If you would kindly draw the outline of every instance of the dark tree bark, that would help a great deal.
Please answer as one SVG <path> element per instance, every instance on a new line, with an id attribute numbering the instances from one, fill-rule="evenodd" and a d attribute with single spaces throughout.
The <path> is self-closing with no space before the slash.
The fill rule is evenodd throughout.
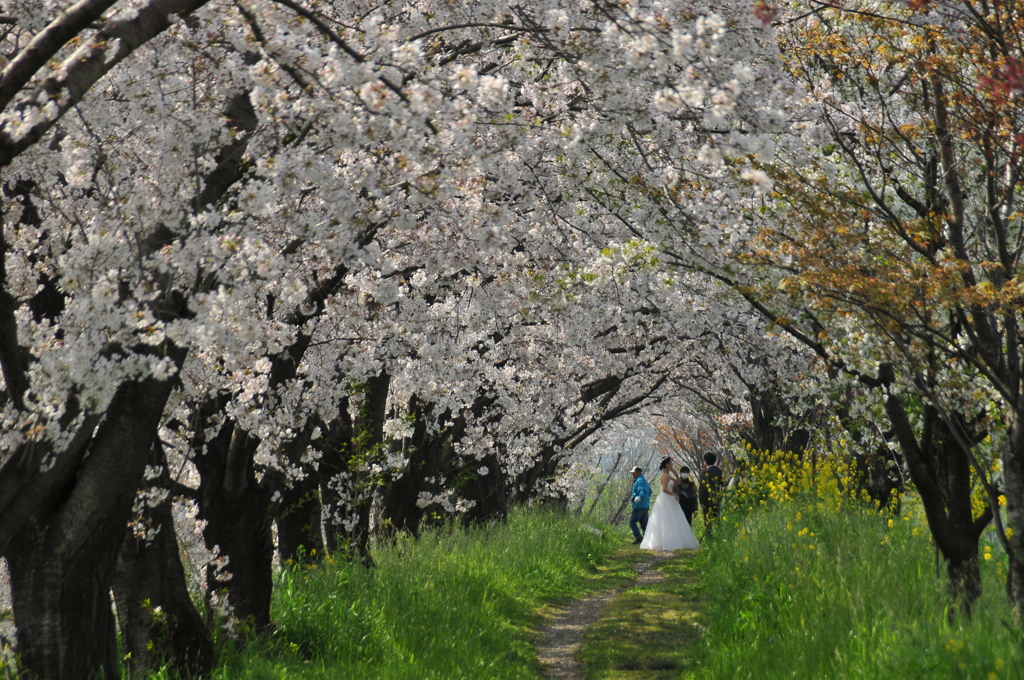
<path id="1" fill-rule="evenodd" d="M 510 497 L 507 477 L 501 467 L 497 450 L 479 459 L 466 460 L 454 452 L 453 445 L 464 437 L 467 419 L 462 415 L 453 418 L 449 410 L 437 415 L 430 404 L 423 404 L 414 399 L 410 404 L 409 411 L 414 417 L 413 435 L 404 442 L 404 454 L 408 461 L 406 468 L 388 479 L 381 494 L 380 507 L 384 532 L 407 532 L 417 537 L 424 525 L 443 524 L 451 518 L 439 518 L 433 508 L 420 506 L 417 502 L 422 492 L 437 493 L 453 489 L 461 499 L 472 502 L 472 506 L 461 514 L 461 520 L 467 524 L 506 519 Z M 493 398 L 480 397 L 473 406 L 474 415 L 479 417 L 493 402 Z M 430 422 L 450 422 L 450 426 L 431 431 Z M 487 467 L 487 475 L 479 474 L 480 467 Z"/>
<path id="2" fill-rule="evenodd" d="M 1003 455 L 1004 479 L 1003 479 L 1007 513 L 1007 525 L 1012 528 L 1017 528 L 1008 538 L 1009 569 L 1007 586 L 1019 625 L 1024 616 L 1024 532 L 1019 531 L 1019 527 L 1024 526 L 1024 425 L 1020 414 L 1024 413 L 1024 397 L 1020 397 L 1014 409 L 1009 409 L 1006 417 L 1008 426 Z"/>
<path id="3" fill-rule="evenodd" d="M 170 382 L 151 378 L 121 386 L 112 400 L 75 479 L 68 484 L 60 498 L 38 511 L 17 535 L 5 555 L 8 561 L 19 646 L 26 669 L 42 679 L 87 678 L 101 674 L 111 678 L 117 676 L 114 618 L 110 602 L 110 588 L 117 555 L 159 419 L 171 389 Z M 184 358 L 184 352 L 173 350 L 178 366 Z"/>
<path id="4" fill-rule="evenodd" d="M 537 490 L 543 482 L 551 481 L 556 477 L 562 457 L 555 443 L 544 445 L 537 456 L 535 464 L 515 477 L 512 482 L 511 497 L 513 502 L 525 502 L 535 497 Z"/>
<path id="5" fill-rule="evenodd" d="M 273 545 L 267 492 L 257 483 L 253 456 L 258 442 L 228 419 L 215 438 L 206 443 L 206 454 L 195 456 L 194 461 L 200 474 L 199 517 L 207 522 L 204 533 L 206 547 L 229 559 L 226 569 L 232 576 L 226 581 L 217 581 L 218 571 L 212 564 L 207 567 L 207 585 L 211 592 L 220 588 L 226 591 L 233 616 L 246 626 L 258 631 L 267 627 L 270 621 Z"/>
<path id="6" fill-rule="evenodd" d="M 408 461 L 406 468 L 397 475 L 390 476 L 382 491 L 380 505 L 380 516 L 385 532 L 405 532 L 418 537 L 428 511 L 417 503 L 421 492 L 439 490 L 426 483 L 427 478 L 439 479 L 445 475 L 447 463 L 446 446 L 453 430 L 430 433 L 427 419 L 431 417 L 429 405 L 421 403 L 414 398 L 408 408 L 414 419 L 412 436 L 406 441 L 404 453 Z"/>
<path id="7" fill-rule="evenodd" d="M 974 604 L 982 593 L 978 553 L 978 543 L 984 529 L 993 518 L 990 506 L 977 519 L 972 515 L 970 461 L 962 446 L 955 438 L 947 425 L 930 405 L 925 407 L 921 440 L 913 431 L 910 419 L 898 396 L 890 395 L 886 399 L 886 409 L 907 461 L 910 474 L 922 500 L 931 533 L 946 562 L 951 600 L 950 617 L 961 613 L 970 618 Z"/>
<path id="8" fill-rule="evenodd" d="M 187 588 L 184 569 L 180 559 L 172 512 L 173 497 L 169 495 L 156 505 L 144 509 L 136 521 L 140 530 L 151 529 L 157 532 L 150 541 L 138 534 L 134 527 L 129 526 L 117 560 L 113 589 L 129 674 L 133 677 L 146 677 L 166 665 L 171 676 L 194 676 L 210 673 L 213 657 L 212 641 L 201 617 L 195 608 Z M 162 467 L 161 477 L 154 481 L 159 488 L 168 490 L 172 487 L 165 456 L 159 441 L 151 446 L 150 465 Z"/>
<path id="9" fill-rule="evenodd" d="M 878 506 L 879 512 L 888 509 L 896 515 L 900 515 L 904 489 L 902 460 L 883 443 L 876 450 L 865 453 L 855 453 L 853 457 L 857 476 L 857 491 L 866 493 Z"/>
<path id="10" fill-rule="evenodd" d="M 783 419 L 793 415 L 788 406 L 779 394 L 753 390 L 749 399 L 753 421 L 753 427 L 748 440 L 755 449 L 762 451 L 779 451 L 792 452 L 802 456 L 810 440 L 810 433 L 806 428 L 787 429 L 781 424 Z"/>
<path id="11" fill-rule="evenodd" d="M 277 548 L 280 559 L 284 562 L 293 561 L 318 561 L 324 552 L 324 545 L 322 529 L 322 510 L 319 487 L 319 476 L 315 470 L 308 470 L 304 478 L 297 481 L 275 483 L 272 488 L 281 494 L 273 514 L 277 529 L 278 544 Z"/>
<path id="12" fill-rule="evenodd" d="M 366 467 L 383 454 L 383 428 L 391 376 L 384 371 L 364 385 L 363 400 L 354 419 L 344 405 L 336 419 L 326 427 L 318 447 L 323 455 L 320 463 L 321 479 L 321 493 L 328 519 L 325 528 L 328 550 L 343 551 L 354 559 L 359 559 L 368 565 L 372 563 L 368 548 L 372 505 L 379 481 Z"/>
<path id="13" fill-rule="evenodd" d="M 480 460 L 470 462 L 476 468 L 470 470 L 469 483 L 460 489 L 461 496 L 475 504 L 465 513 L 464 522 L 471 524 L 477 524 L 489 521 L 503 521 L 507 518 L 509 509 L 509 487 L 507 477 L 501 468 L 499 459 L 496 453 L 491 453 Z M 480 475 L 477 471 L 481 466 L 488 469 L 487 475 Z"/>
<path id="14" fill-rule="evenodd" d="M 271 504 L 271 513 L 277 526 L 278 554 L 283 562 L 300 560 L 317 561 L 324 553 L 319 483 L 319 472 L 310 464 L 301 462 L 302 455 L 306 452 L 313 430 L 312 424 L 308 424 L 303 431 L 286 445 L 282 455 L 292 466 L 300 468 L 305 475 L 300 479 L 288 479 L 280 470 L 268 470 L 264 473 L 263 482 L 272 498 L 278 498 Z"/>

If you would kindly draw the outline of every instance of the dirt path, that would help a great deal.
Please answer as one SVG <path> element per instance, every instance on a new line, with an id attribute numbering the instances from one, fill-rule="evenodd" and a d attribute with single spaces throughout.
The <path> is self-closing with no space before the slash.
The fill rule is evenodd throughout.
<path id="1" fill-rule="evenodd" d="M 557 613 L 542 632 L 537 654 L 545 667 L 545 676 L 553 680 L 583 680 L 582 670 L 575 658 L 576 652 L 580 649 L 587 631 L 600 617 L 603 607 L 621 595 L 623 588 L 602 592 L 574 602 L 567 608 Z M 658 582 L 663 575 L 652 567 L 660 561 L 671 557 L 671 553 L 654 553 L 631 567 L 639 573 L 637 579 L 631 587 L 647 585 Z"/>

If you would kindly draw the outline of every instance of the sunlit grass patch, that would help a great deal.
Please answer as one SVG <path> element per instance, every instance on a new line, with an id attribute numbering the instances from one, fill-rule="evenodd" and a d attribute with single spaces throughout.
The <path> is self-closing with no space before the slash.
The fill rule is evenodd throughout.
<path id="1" fill-rule="evenodd" d="M 332 678 L 408 680 L 435 679 L 538 679 L 542 673 L 533 646 L 545 606 L 590 592 L 605 577 L 613 583 L 624 579 L 629 564 L 603 563 L 620 542 L 587 531 L 576 517 L 560 513 L 534 510 L 514 512 L 507 523 L 468 531 L 458 528 L 431 533 L 416 541 L 408 537 L 374 547 L 375 569 L 347 563 L 297 566 L 278 575 L 273 612 L 275 629 L 215 672 L 214 678 Z"/>
<path id="2" fill-rule="evenodd" d="M 664 576 L 660 581 L 629 588 L 607 606 L 600 619 L 591 630 L 577 658 L 586 667 L 587 677 L 593 680 L 649 680 L 684 677 L 695 668 L 693 643 L 699 635 L 699 600 L 696 587 L 699 576 L 693 554 L 682 554 L 655 566 Z"/>
<path id="3" fill-rule="evenodd" d="M 905 514 L 897 517 L 852 503 L 839 506 L 805 500 L 773 503 L 753 512 L 733 514 L 702 552 L 708 600 L 708 633 L 703 642 L 705 665 L 701 678 L 772 679 L 776 678 L 856 680 L 922 678 L 997 680 L 1018 677 L 1022 657 L 1021 634 L 1008 625 L 1011 616 L 997 559 L 982 560 L 985 591 L 972 619 L 949 623 L 944 565 L 937 575 L 934 548 L 912 502 L 904 506 Z"/>

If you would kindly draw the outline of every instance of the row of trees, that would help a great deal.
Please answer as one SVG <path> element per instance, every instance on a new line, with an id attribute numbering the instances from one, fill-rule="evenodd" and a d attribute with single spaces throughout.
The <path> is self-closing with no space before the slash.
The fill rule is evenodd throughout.
<path id="1" fill-rule="evenodd" d="M 977 541 L 993 521 L 1010 561 L 1008 590 L 1018 612 L 1024 604 L 1022 499 L 1020 299 L 1016 290 L 1022 243 L 1017 199 L 1021 189 L 1021 14 L 1017 3 L 916 2 L 912 3 L 792 3 L 780 8 L 761 3 L 753 14 L 772 26 L 777 54 L 734 65 L 732 87 L 743 94 L 748 83 L 772 108 L 745 108 L 742 95 L 705 98 L 679 88 L 657 99 L 667 113 L 648 128 L 622 132 L 618 156 L 591 140 L 586 162 L 566 158 L 559 171 L 569 176 L 585 165 L 595 183 L 573 208 L 608 215 L 629 236 L 659 253 L 646 266 L 665 272 L 699 272 L 728 290 L 710 289 L 707 304 L 739 305 L 806 353 L 769 355 L 771 371 L 758 373 L 758 356 L 748 352 L 737 378 L 745 384 L 745 397 L 717 405 L 720 414 L 741 403 L 752 428 L 744 437 L 758 448 L 803 449 L 813 427 L 838 427 L 859 451 L 867 490 L 881 500 L 893 491 L 892 450 L 897 450 L 926 511 L 933 538 L 946 561 L 954 611 L 968 613 L 980 593 Z M 706 134 L 698 139 L 675 136 L 674 120 L 685 120 Z M 719 119 L 714 102 L 728 99 L 729 120 Z M 769 92 L 757 88 L 763 78 L 773 83 Z M 813 370 L 803 363 L 808 355 L 818 358 Z"/>
<path id="2" fill-rule="evenodd" d="M 706 89 L 721 122 L 737 107 L 773 107 L 768 78 L 735 80 L 733 62 L 773 54 L 770 40 L 751 41 L 754 52 L 727 52 L 766 31 L 743 7 L 593 4 L 413 3 L 403 6 L 282 0 L 85 0 L 72 4 L 20 0 L 5 4 L 0 22 L 0 160 L 4 224 L 0 253 L 0 356 L 3 420 L 0 468 L 0 551 L 9 567 L 20 664 L 44 679 L 116 674 L 115 614 L 134 675 L 169 661 L 178 672 L 203 673 L 211 664 L 210 624 L 196 611 L 179 543 L 201 536 L 206 604 L 237 631 L 269 624 L 274 545 L 285 560 L 330 550 L 368 561 L 370 532 L 417 531 L 446 515 L 479 522 L 502 517 L 509 503 L 573 495 L 559 474 L 603 424 L 686 389 L 714 383 L 724 352 L 721 320 L 740 316 L 727 309 L 706 310 L 707 279 L 653 269 L 654 248 L 622 242 L 620 227 L 579 202 L 606 182 L 589 168 L 593 155 L 632 157 L 622 137 L 640 135 L 674 103 L 672 89 Z M 699 136 L 681 116 L 670 123 L 679 140 Z M 707 209 L 734 213 L 709 196 Z"/>
<path id="3" fill-rule="evenodd" d="M 769 171 L 776 183 L 777 199 L 767 203 L 759 235 L 746 255 L 759 280 L 740 292 L 777 318 L 779 325 L 851 382 L 846 389 L 855 396 L 845 417 L 853 438 L 867 444 L 871 428 L 897 445 L 925 508 L 934 541 L 946 560 L 954 604 L 967 613 L 980 593 L 977 544 L 984 528 L 993 520 L 1010 562 L 1008 591 L 1019 612 L 1024 602 L 1022 491 L 1020 332 L 1021 301 L 1015 292 L 1020 256 L 1021 111 L 1014 76 L 1021 50 L 1021 8 L 1014 3 L 929 2 L 846 8 L 814 3 L 795 8 L 813 20 L 796 21 L 779 32 L 787 70 L 821 109 L 812 133 L 818 140 L 797 154 L 781 155 Z M 980 514 L 971 499 L 980 494 L 986 502 Z"/>
<path id="4" fill-rule="evenodd" d="M 922 498 L 961 612 L 978 597 L 977 538 L 994 517 L 1011 560 L 1013 598 L 1024 600 L 1018 317 L 1018 25 L 1014 3 L 796 4 L 781 8 L 737 2 L 406 3 L 273 0 L 86 0 L 58 7 L 46 0 L 0 4 L 0 178 L 4 216 L 0 252 L 0 551 L 9 565 L 21 663 L 42 678 L 117 672 L 111 592 L 135 673 L 168 659 L 181 671 L 202 672 L 211 664 L 210 629 L 193 604 L 178 544 L 201 536 L 206 601 L 241 628 L 268 625 L 274 545 L 286 560 L 326 549 L 368 561 L 371 532 L 408 531 L 453 516 L 476 522 L 502 517 L 510 502 L 574 499 L 588 442 L 608 422 L 655 408 L 690 428 L 680 444 L 698 451 L 710 430 L 726 422 L 756 448 L 802 450 L 816 427 L 838 428 L 854 443 L 879 500 L 897 447 Z M 989 509 L 971 509 L 980 484 Z"/>

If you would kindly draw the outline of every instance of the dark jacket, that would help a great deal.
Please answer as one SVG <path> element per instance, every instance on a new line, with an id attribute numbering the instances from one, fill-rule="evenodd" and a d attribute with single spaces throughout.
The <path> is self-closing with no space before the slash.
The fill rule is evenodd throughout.
<path id="1" fill-rule="evenodd" d="M 712 465 L 704 470 L 702 477 L 699 496 L 700 496 L 700 504 L 704 507 L 712 507 L 716 508 L 720 505 L 722 493 L 724 489 L 724 472 L 716 465 Z"/>
<path id="2" fill-rule="evenodd" d="M 681 480 L 675 489 L 678 496 L 680 504 L 684 509 L 692 512 L 696 510 L 699 490 L 697 484 L 691 480 Z"/>

